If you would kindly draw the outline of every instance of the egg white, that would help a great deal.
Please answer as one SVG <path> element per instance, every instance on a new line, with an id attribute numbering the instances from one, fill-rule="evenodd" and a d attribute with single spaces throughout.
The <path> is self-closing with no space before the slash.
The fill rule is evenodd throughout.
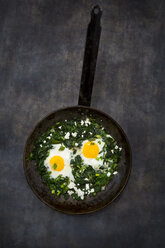
<path id="1" fill-rule="evenodd" d="M 51 150 L 50 149 L 49 154 L 47 158 L 46 158 L 44 162 L 44 166 L 46 167 L 48 171 L 51 171 L 50 177 L 52 178 L 56 178 L 60 175 L 62 175 L 64 177 L 69 177 L 70 181 L 72 180 L 73 182 L 74 178 L 72 172 L 71 165 L 70 167 L 71 152 L 68 148 L 64 147 L 66 148 L 62 151 L 59 151 L 59 149 L 61 146 L 61 144 L 55 144 Z M 50 159 L 54 156 L 61 156 L 64 160 L 64 169 L 60 171 L 56 171 L 52 170 L 50 163 Z"/>
<path id="2" fill-rule="evenodd" d="M 100 159 L 99 161 L 97 160 L 96 159 L 96 158 L 86 158 L 83 154 L 83 147 L 85 144 L 86 143 L 90 141 L 88 140 L 84 140 L 80 149 L 78 149 L 77 153 L 73 156 L 80 155 L 82 159 L 84 162 L 84 164 L 89 165 L 91 165 L 93 169 L 97 169 L 101 166 L 103 166 L 103 160 Z M 94 142 L 98 145 L 99 149 L 99 152 L 102 151 L 103 147 L 104 147 L 105 143 L 102 139 L 97 139 L 92 141 Z M 97 158 L 99 158 L 101 156 L 103 156 L 103 152 L 99 153 L 101 154 L 98 154 Z M 101 144 L 98 143 L 100 140 Z"/>

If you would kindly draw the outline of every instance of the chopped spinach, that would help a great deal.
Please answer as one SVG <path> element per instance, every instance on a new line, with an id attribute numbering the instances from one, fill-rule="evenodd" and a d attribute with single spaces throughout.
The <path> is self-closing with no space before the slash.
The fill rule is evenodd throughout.
<path id="1" fill-rule="evenodd" d="M 78 189 L 81 192 L 83 192 L 84 196 L 95 196 L 97 192 L 99 192 L 108 184 L 117 168 L 121 155 L 121 149 L 116 142 L 112 137 L 108 135 L 107 131 L 94 119 L 90 116 L 87 121 L 84 119 L 74 119 L 66 121 L 62 121 L 56 122 L 54 126 L 50 127 L 46 132 L 36 139 L 34 146 L 27 160 L 35 160 L 38 171 L 41 176 L 43 181 L 49 188 L 52 194 L 54 194 L 58 197 L 62 194 L 66 200 L 70 195 L 77 200 L 83 199 L 77 193 Z M 50 171 L 46 168 L 44 163 L 46 158 L 49 156 L 49 152 L 56 144 L 60 144 L 59 152 L 64 151 L 67 147 L 72 153 L 70 164 L 72 169 L 72 173 L 74 177 L 74 183 L 77 188 L 77 192 L 74 187 L 70 188 L 69 184 L 71 183 L 69 177 L 64 177 L 60 174 L 57 178 L 53 178 Z M 91 165 L 85 163 L 80 155 L 78 155 L 78 149 L 82 148 L 82 144 L 84 140 L 91 141 L 90 145 L 95 145 L 94 141 L 98 139 L 102 139 L 97 141 L 100 146 L 103 140 L 104 144 L 105 143 L 102 149 L 99 153 L 97 157 L 95 158 L 99 165 L 95 170 Z M 59 166 L 55 163 L 53 166 L 54 171 Z"/>

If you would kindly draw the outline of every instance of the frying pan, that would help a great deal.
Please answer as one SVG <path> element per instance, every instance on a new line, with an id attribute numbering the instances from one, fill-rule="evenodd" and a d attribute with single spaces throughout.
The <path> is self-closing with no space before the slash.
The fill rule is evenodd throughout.
<path id="1" fill-rule="evenodd" d="M 83 214 L 93 212 L 104 207 L 113 201 L 125 187 L 131 170 L 131 149 L 127 138 L 124 132 L 117 122 L 108 115 L 100 111 L 90 107 L 91 98 L 94 78 L 97 57 L 101 30 L 100 22 L 102 13 L 102 9 L 97 5 L 92 8 L 91 15 L 91 20 L 88 26 L 82 74 L 79 97 L 78 106 L 69 107 L 58 110 L 48 115 L 39 122 L 29 136 L 26 143 L 24 153 L 24 169 L 25 175 L 30 186 L 39 199 L 52 208 L 59 211 L 70 214 Z M 122 148 L 122 154 L 118 169 L 118 173 L 111 180 L 104 191 L 99 192 L 95 197 L 87 197 L 82 201 L 78 201 L 72 198 L 66 200 L 62 197 L 57 197 L 51 193 L 49 189 L 42 181 L 41 177 L 40 177 L 36 167 L 35 161 L 27 161 L 26 159 L 32 150 L 35 139 L 43 133 L 56 122 L 60 121 L 69 120 L 75 117 L 80 118 L 84 118 L 90 114 L 111 134 Z"/>

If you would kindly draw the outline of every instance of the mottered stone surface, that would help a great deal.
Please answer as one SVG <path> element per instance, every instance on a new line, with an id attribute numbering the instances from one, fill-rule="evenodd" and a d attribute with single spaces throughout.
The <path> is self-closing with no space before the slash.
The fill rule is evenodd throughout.
<path id="1" fill-rule="evenodd" d="M 96 1 L 36 0 L 22 1 L 0 0 L 0 167 L 0 247 L 5 248 L 43 248 L 47 247 L 70 248 L 85 248 L 103 247 L 124 248 L 147 248 L 164 247 L 165 241 L 164 235 L 165 223 L 164 213 L 165 201 L 163 186 L 165 174 L 163 157 L 165 133 L 164 125 L 165 107 L 164 97 L 165 59 L 165 2 L 161 0 L 156 1 L 152 0 L 140 1 L 131 0 L 119 1 Z M 103 10 L 102 23 L 102 30 L 94 85 L 91 106 L 101 110 L 112 116 L 122 127 L 127 135 L 131 145 L 133 158 L 133 165 L 130 179 L 124 191 L 113 203 L 104 209 L 92 214 L 77 216 L 67 215 L 54 211 L 38 200 L 29 187 L 24 176 L 23 165 L 23 152 L 27 136 L 39 120 L 51 112 L 60 108 L 77 104 L 87 26 L 90 19 L 90 11 L 92 4 L 100 3 Z"/>

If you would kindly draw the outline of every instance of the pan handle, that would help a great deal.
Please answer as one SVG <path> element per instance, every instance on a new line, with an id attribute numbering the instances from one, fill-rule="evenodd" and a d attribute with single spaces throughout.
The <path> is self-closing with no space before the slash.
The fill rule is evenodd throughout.
<path id="1" fill-rule="evenodd" d="M 92 8 L 91 15 L 91 20 L 88 26 L 87 32 L 85 49 L 83 65 L 81 80 L 79 95 L 78 105 L 90 106 L 91 102 L 91 98 L 93 85 L 95 71 L 99 44 L 100 37 L 101 31 L 100 21 L 102 13 L 102 11 L 98 4 Z"/>

